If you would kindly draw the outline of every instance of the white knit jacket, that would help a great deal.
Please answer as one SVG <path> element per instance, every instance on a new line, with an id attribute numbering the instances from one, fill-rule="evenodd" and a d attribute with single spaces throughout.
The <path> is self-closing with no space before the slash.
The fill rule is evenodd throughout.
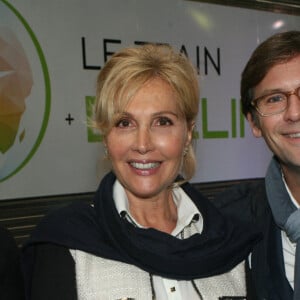
<path id="1" fill-rule="evenodd" d="M 76 277 L 78 300 L 121 300 L 125 299 L 136 300 L 151 300 L 155 299 L 152 290 L 151 278 L 149 274 L 135 266 L 120 262 L 103 258 L 78 250 L 70 250 L 72 256 L 75 262 Z M 194 280 L 196 286 L 201 295 L 203 300 L 218 300 L 223 298 L 227 300 L 234 299 L 246 299 L 245 274 L 245 267 L 243 262 L 229 272 L 221 275 L 207 278 Z"/>

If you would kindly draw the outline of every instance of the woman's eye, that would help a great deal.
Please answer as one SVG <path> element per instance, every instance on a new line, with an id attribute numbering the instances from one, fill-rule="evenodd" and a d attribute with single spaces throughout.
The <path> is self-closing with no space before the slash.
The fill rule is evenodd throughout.
<path id="1" fill-rule="evenodd" d="M 157 120 L 159 121 L 157 122 L 159 126 L 169 126 L 173 124 L 172 120 L 169 118 L 165 117 L 161 117 Z"/>
<path id="2" fill-rule="evenodd" d="M 122 119 L 116 123 L 116 127 L 122 127 L 120 128 L 129 127 L 131 124 L 130 120 L 126 119 Z"/>

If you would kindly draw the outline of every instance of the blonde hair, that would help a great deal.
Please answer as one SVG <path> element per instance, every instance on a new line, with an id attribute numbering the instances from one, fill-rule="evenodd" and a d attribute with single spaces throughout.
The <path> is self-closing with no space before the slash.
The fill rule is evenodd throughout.
<path id="1" fill-rule="evenodd" d="M 189 128 L 193 125 L 198 114 L 199 100 L 199 93 L 197 76 L 194 68 L 188 59 L 183 55 L 174 51 L 172 47 L 168 45 L 147 44 L 142 46 L 126 48 L 114 54 L 99 73 L 97 80 L 95 115 L 94 127 L 98 128 L 105 137 L 114 125 L 117 117 L 123 112 L 130 101 L 135 94 L 146 82 L 154 78 L 160 78 L 170 85 L 175 92 L 178 109 L 186 121 Z M 196 165 L 194 150 L 191 145 L 184 157 L 182 171 L 188 181 L 194 174 Z"/>

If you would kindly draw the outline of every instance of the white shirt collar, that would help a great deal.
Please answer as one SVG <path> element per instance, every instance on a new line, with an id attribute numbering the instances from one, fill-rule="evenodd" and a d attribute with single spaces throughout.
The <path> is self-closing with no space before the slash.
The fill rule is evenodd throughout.
<path id="1" fill-rule="evenodd" d="M 173 198 L 175 203 L 177 207 L 177 215 L 178 217 L 176 226 L 171 234 L 176 237 L 182 230 L 192 222 L 197 223 L 197 227 L 199 228 L 198 232 L 201 233 L 203 226 L 203 219 L 201 214 L 195 205 L 181 187 L 177 187 L 173 189 Z M 116 180 L 113 187 L 113 197 L 118 213 L 122 216 L 126 215 L 129 221 L 137 226 L 142 228 L 143 226 L 139 224 L 133 217 L 130 213 L 129 208 L 128 199 L 124 189 L 120 182 Z"/>
<path id="2" fill-rule="evenodd" d="M 282 173 L 282 178 L 286 189 L 290 197 L 290 198 L 295 206 L 296 206 L 297 209 L 299 209 L 300 207 L 298 203 L 294 197 L 293 196 L 285 180 L 285 178 L 283 172 Z"/>

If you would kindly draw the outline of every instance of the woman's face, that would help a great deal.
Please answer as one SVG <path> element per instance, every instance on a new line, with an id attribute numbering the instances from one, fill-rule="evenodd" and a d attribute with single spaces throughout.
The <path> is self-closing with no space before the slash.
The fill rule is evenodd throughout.
<path id="1" fill-rule="evenodd" d="M 116 122 L 111 130 L 106 137 L 105 141 L 114 172 L 126 191 L 128 196 L 140 198 L 149 198 L 158 196 L 165 191 L 173 182 L 180 171 L 185 147 L 190 143 L 192 136 L 192 126 L 188 126 L 185 119 L 181 116 L 176 104 L 175 95 L 171 87 L 162 80 L 156 78 L 146 83 L 135 95 L 124 112 Z"/>

